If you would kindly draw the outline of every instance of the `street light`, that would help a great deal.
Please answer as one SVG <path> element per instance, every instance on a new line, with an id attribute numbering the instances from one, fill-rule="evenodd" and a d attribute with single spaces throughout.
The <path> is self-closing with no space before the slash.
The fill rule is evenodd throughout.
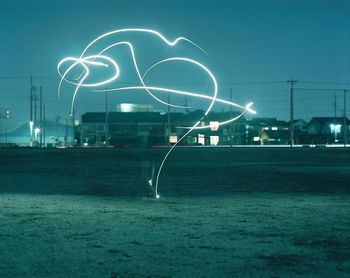
<path id="1" fill-rule="evenodd" d="M 340 124 L 330 124 L 331 133 L 334 133 L 335 141 L 333 142 L 338 142 L 337 135 L 337 134 L 341 132 L 341 129 L 342 125 Z"/>
<path id="2" fill-rule="evenodd" d="M 37 127 L 37 128 L 34 129 L 34 136 L 36 140 L 38 139 L 38 135 L 41 131 L 41 129 Z"/>

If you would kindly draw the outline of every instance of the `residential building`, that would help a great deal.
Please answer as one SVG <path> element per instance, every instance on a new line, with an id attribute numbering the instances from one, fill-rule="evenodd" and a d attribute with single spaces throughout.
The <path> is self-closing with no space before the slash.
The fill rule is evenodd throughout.
<path id="1" fill-rule="evenodd" d="M 231 113 L 227 112 L 219 113 L 213 112 L 204 117 L 204 111 L 196 110 L 187 114 L 181 113 L 139 112 L 109 112 L 106 119 L 106 114 L 102 112 L 93 112 L 82 114 L 80 141 L 82 145 L 103 145 L 128 146 L 132 147 L 141 146 L 149 146 L 173 144 L 179 141 L 195 123 L 200 120 L 198 127 L 182 140 L 181 144 L 221 145 L 226 144 L 244 144 L 247 142 L 246 135 L 246 121 L 243 116 L 231 124 L 223 126 L 218 126 L 218 123 L 229 119 L 238 115 L 238 112 Z M 209 125 L 211 128 L 202 129 L 201 127 Z"/>
<path id="2" fill-rule="evenodd" d="M 74 140 L 73 129 L 72 125 L 59 123 L 60 122 L 46 121 L 42 129 L 36 128 L 33 129 L 33 134 L 32 138 L 34 147 L 39 147 L 41 142 L 41 146 L 45 147 L 64 146 L 70 146 L 74 144 Z M 6 129 L 4 130 L 0 129 L 0 144 L 5 145 L 28 146 L 30 145 L 30 128 L 28 123 L 22 123 L 19 127 L 12 129 Z"/>
<path id="3" fill-rule="evenodd" d="M 313 117 L 310 121 L 308 125 L 308 133 L 311 144 L 325 144 L 340 143 L 344 143 L 344 138 L 345 132 L 349 135 L 349 128 L 350 122 L 348 118 L 340 117 Z"/>
<path id="4" fill-rule="evenodd" d="M 288 144 L 289 136 L 287 137 L 286 135 L 289 131 L 289 124 L 285 121 L 279 120 L 276 118 L 254 118 L 247 122 L 248 136 L 248 144 Z"/>

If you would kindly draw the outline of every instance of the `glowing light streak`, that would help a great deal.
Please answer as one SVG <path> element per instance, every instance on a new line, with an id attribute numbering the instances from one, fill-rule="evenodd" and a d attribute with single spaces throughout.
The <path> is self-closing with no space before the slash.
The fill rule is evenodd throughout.
<path id="1" fill-rule="evenodd" d="M 83 56 L 92 45 L 103 38 L 109 36 L 113 34 L 129 32 L 149 33 L 157 36 L 167 44 L 170 46 L 175 46 L 178 42 L 183 41 L 185 41 L 193 45 L 199 49 L 203 52 L 207 54 L 203 49 L 196 44 L 190 40 L 184 37 L 179 37 L 172 41 L 171 41 L 166 38 L 159 32 L 151 29 L 141 28 L 128 28 L 124 29 L 120 29 L 111 31 L 101 35 L 89 43 L 83 51 L 80 57 L 81 59 Z"/>
<path id="2" fill-rule="evenodd" d="M 89 61 L 89 58 L 93 58 L 90 56 L 84 59 L 80 58 L 68 57 L 60 61 L 57 67 L 57 70 L 61 77 L 61 79 L 58 88 L 58 96 L 60 96 L 61 85 L 64 80 L 69 83 L 75 85 L 79 85 L 78 83 L 68 80 L 65 77 L 76 65 L 81 64 L 85 69 L 79 76 L 77 79 L 83 78 L 86 79 L 89 74 L 89 72 L 85 64 L 94 64 L 98 65 L 109 66 L 102 63 L 97 63 L 93 61 Z M 144 88 L 154 99 L 163 104 L 166 105 L 177 108 L 187 108 L 189 107 L 174 105 L 166 102 L 158 98 L 148 90 L 146 86 L 140 73 L 139 68 L 137 64 L 135 55 L 133 47 L 131 43 L 127 42 L 119 42 L 108 46 L 96 55 L 93 56 L 94 59 L 99 58 L 106 58 L 106 56 L 102 56 L 101 54 L 106 51 L 113 47 L 120 45 L 126 45 L 129 47 L 133 61 L 134 66 L 137 73 L 138 77 Z M 73 113 L 74 101 L 78 90 L 80 86 L 89 87 L 100 86 L 109 82 L 103 81 L 106 83 L 82 84 L 78 86 L 73 96 L 71 108 L 71 114 Z M 74 63 L 62 74 L 60 71 L 61 65 L 68 61 L 73 61 Z M 118 74 L 119 76 L 119 68 L 114 61 Z"/>
<path id="3" fill-rule="evenodd" d="M 32 121 L 29 122 L 30 132 L 31 137 L 33 134 L 33 130 L 34 122 Z"/>
<path id="4" fill-rule="evenodd" d="M 231 119 L 221 122 L 218 123 L 218 126 L 226 125 L 227 124 L 235 121 L 241 117 L 246 113 L 256 114 L 255 110 L 251 109 L 252 104 L 254 103 L 249 103 L 244 107 L 235 103 L 221 99 L 217 98 L 215 98 L 216 103 L 217 102 L 222 103 L 233 106 L 244 110 L 243 111 L 235 117 Z M 165 92 L 196 97 L 206 99 L 214 100 L 214 97 L 209 96 L 196 93 L 189 92 L 171 89 L 166 88 L 149 86 L 148 89 L 156 91 Z M 138 90 L 142 90 L 145 88 L 141 86 L 131 86 L 129 87 L 124 87 L 112 89 L 107 89 L 108 92 L 117 91 Z M 210 124 L 208 125 L 192 127 L 179 127 L 177 128 L 196 129 L 206 129 L 210 128 Z M 94 90 L 97 92 L 104 92 L 107 90 Z"/>
<path id="5" fill-rule="evenodd" d="M 233 102 L 218 98 L 218 86 L 217 81 L 213 73 L 205 66 L 199 62 L 193 59 L 185 57 L 172 57 L 159 61 L 151 66 L 141 75 L 137 61 L 133 45 L 127 41 L 120 41 L 109 45 L 95 55 L 84 56 L 92 46 L 102 39 L 115 34 L 131 32 L 146 33 L 154 35 L 161 39 L 168 46 L 173 47 L 181 41 L 187 42 L 206 53 L 205 51 L 192 41 L 184 37 L 179 37 L 172 41 L 169 40 L 159 32 L 151 29 L 137 28 L 130 28 L 116 30 L 103 34 L 92 41 L 85 47 L 79 58 L 71 57 L 67 57 L 61 60 L 56 67 L 61 79 L 58 86 L 58 95 L 59 97 L 63 81 L 76 86 L 73 94 L 71 106 L 71 115 L 73 112 L 75 99 L 78 92 L 81 87 L 85 87 L 94 88 L 109 84 L 118 79 L 120 72 L 118 64 L 110 57 L 102 54 L 110 49 L 114 47 L 125 45 L 129 49 L 138 78 L 142 86 L 119 87 L 106 90 L 110 92 L 115 91 L 144 90 L 153 98 L 157 101 L 165 105 L 180 108 L 187 108 L 189 107 L 175 105 L 164 101 L 160 99 L 151 92 L 153 91 L 183 95 L 210 100 L 210 103 L 203 115 L 193 126 L 187 127 L 177 127 L 189 129 L 168 151 L 161 162 L 157 172 L 156 178 L 154 184 L 153 176 L 148 180 L 149 186 L 154 193 L 156 200 L 160 198 L 158 191 L 159 180 L 162 169 L 168 157 L 174 148 L 189 134 L 196 129 L 204 129 L 211 128 L 211 125 L 199 126 L 204 117 L 208 115 L 215 103 L 221 103 L 241 109 L 243 111 L 235 117 L 221 122 L 216 123 L 217 127 L 233 122 L 242 116 L 246 113 L 256 114 L 252 107 L 253 103 L 242 106 Z M 150 71 L 161 64 L 174 61 L 179 62 L 189 63 L 199 68 L 207 74 L 211 80 L 213 85 L 213 95 L 209 96 L 199 93 L 174 89 L 163 87 L 149 86 L 143 81 Z M 112 66 L 113 75 L 99 82 L 89 83 L 85 83 L 90 74 L 90 66 L 95 67 L 104 67 L 108 68 Z M 78 77 L 73 81 L 67 78 L 68 74 L 78 66 L 82 66 L 82 71 Z M 67 63 L 72 63 L 63 73 L 61 70 L 62 66 Z M 93 90 L 97 92 L 107 92 L 104 90 Z M 155 183 L 155 189 L 152 188 Z"/>
<path id="6" fill-rule="evenodd" d="M 60 84 L 59 82 L 58 96 L 60 96 L 61 85 L 64 80 L 76 86 L 76 88 L 73 95 L 71 109 L 71 115 L 73 112 L 73 107 L 76 96 L 80 87 L 96 87 L 104 85 L 110 83 L 118 78 L 119 74 L 120 74 L 120 70 L 116 62 L 111 58 L 100 54 L 98 55 L 92 55 L 85 58 L 80 58 L 68 57 L 60 61 L 57 67 L 57 71 L 61 77 Z M 85 79 L 89 76 L 90 70 L 86 64 L 91 65 L 109 67 L 108 64 L 93 61 L 93 59 L 98 59 L 96 58 L 100 59 L 105 60 L 109 62 L 113 65 L 115 73 L 112 77 L 103 81 L 95 83 L 84 83 Z M 84 67 L 85 73 L 81 79 L 78 83 L 70 81 L 65 78 L 68 73 L 78 64 Z M 74 62 L 63 74 L 59 71 L 63 63 L 68 62 L 66 61 L 70 61 Z"/>

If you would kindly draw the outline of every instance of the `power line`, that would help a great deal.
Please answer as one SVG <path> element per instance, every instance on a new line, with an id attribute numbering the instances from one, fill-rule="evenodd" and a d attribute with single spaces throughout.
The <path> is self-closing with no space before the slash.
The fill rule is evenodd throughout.
<path id="1" fill-rule="evenodd" d="M 309 84 L 319 84 L 323 85 L 321 84 L 328 85 L 350 85 L 350 82 L 342 82 L 326 81 L 299 81 L 300 83 Z"/>
<path id="2" fill-rule="evenodd" d="M 9 79 L 7 80 L 20 79 L 30 79 L 30 76 L 0 76 L 0 80 L 5 80 Z"/>
<path id="3" fill-rule="evenodd" d="M 285 81 L 254 81 L 252 82 L 220 82 L 221 85 L 260 85 L 277 84 L 285 84 Z"/>
<path id="4" fill-rule="evenodd" d="M 349 89 L 333 88 L 295 88 L 295 90 L 302 91 L 318 91 L 323 92 L 321 91 L 329 92 L 342 91 L 342 93 L 345 89 L 345 91 L 349 91 Z"/>
<path id="5" fill-rule="evenodd" d="M 257 81 L 237 82 L 231 82 L 229 81 L 225 82 L 220 82 L 221 85 L 255 85 L 274 84 L 283 84 L 286 82 L 282 80 L 278 80 L 280 81 Z M 38 75 L 33 76 L 34 79 L 51 80 L 59 81 L 62 79 L 58 77 L 57 77 Z M 30 75 L 26 76 L 0 76 L 0 79 L 29 79 Z M 183 85 L 204 85 L 202 84 L 206 82 L 200 82 L 196 83 L 189 83 Z M 134 84 L 131 82 L 123 82 L 123 84 Z"/>
<path id="6" fill-rule="evenodd" d="M 258 85 L 279 84 L 285 84 L 285 80 L 273 80 L 271 81 L 256 81 L 234 82 L 229 81 L 225 82 L 220 82 L 221 85 Z M 298 80 L 298 83 L 309 84 L 314 84 L 335 85 L 350 85 L 350 82 L 346 82 L 326 81 L 320 81 L 302 80 Z M 58 81 L 62 79 L 58 77 L 57 77 L 41 75 L 36 75 L 32 77 L 36 79 L 49 80 L 53 80 Z M 5 79 L 29 79 L 31 75 L 23 75 L 21 76 L 0 76 L 0 79 L 4 80 Z M 201 85 L 204 83 L 191 83 L 189 84 L 183 84 L 186 85 Z"/>

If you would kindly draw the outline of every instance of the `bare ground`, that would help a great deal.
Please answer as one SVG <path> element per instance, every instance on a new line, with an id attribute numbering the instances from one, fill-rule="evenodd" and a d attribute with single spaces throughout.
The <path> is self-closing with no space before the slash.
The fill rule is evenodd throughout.
<path id="1" fill-rule="evenodd" d="M 350 151 L 334 149 L 291 150 L 287 149 L 183 149 L 177 150 L 166 165 L 160 184 L 161 200 L 155 200 L 150 196 L 145 181 L 149 176 L 154 161 L 158 162 L 165 150 L 160 149 L 136 150 L 0 150 L 0 275 L 4 277 L 281 277 L 350 277 Z"/>

